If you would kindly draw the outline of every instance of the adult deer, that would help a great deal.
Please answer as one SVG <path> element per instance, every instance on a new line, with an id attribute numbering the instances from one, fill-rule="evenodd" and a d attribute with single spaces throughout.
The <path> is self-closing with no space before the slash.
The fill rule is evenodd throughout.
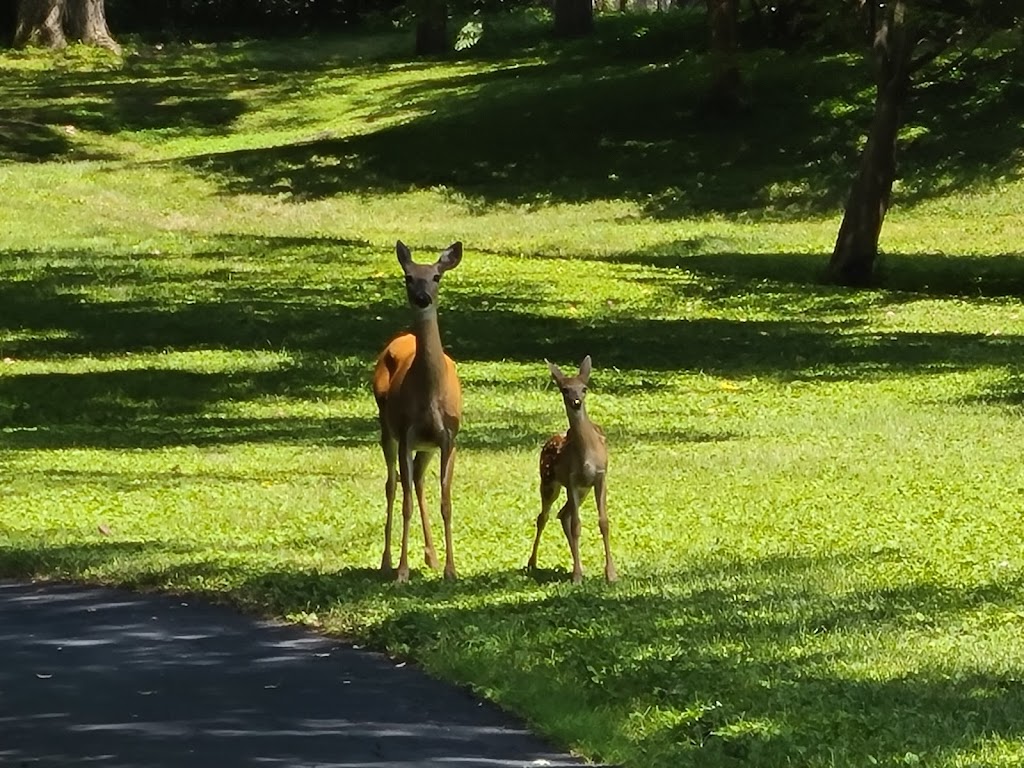
<path id="1" fill-rule="evenodd" d="M 453 360 L 443 351 L 438 324 L 437 297 L 440 280 L 445 272 L 456 267 L 462 259 L 462 243 L 455 242 L 443 251 L 436 263 L 428 265 L 414 263 L 408 247 L 399 240 L 396 245 L 398 260 L 404 273 L 408 302 L 413 311 L 412 331 L 400 333 L 390 341 L 378 357 L 373 378 L 373 390 L 379 411 L 382 449 L 387 467 L 386 493 L 387 513 L 381 571 L 392 573 L 391 545 L 393 512 L 396 490 L 396 462 L 402 487 L 402 538 L 397 580 L 403 582 L 409 579 L 408 542 L 414 487 L 422 522 L 425 560 L 428 566 L 437 569 L 438 563 L 425 504 L 423 480 L 433 452 L 440 450 L 441 511 L 444 525 L 446 554 L 444 576 L 450 579 L 456 578 L 451 529 L 451 488 L 456 438 L 460 425 L 462 409 L 461 388 Z"/>
<path id="2" fill-rule="evenodd" d="M 540 490 L 542 509 L 536 520 L 536 535 L 528 565 L 529 570 L 536 570 L 540 538 L 549 516 L 550 509 L 561 489 L 565 487 L 567 499 L 558 514 L 573 558 L 572 582 L 579 583 L 583 578 L 579 550 L 580 524 L 579 509 L 590 490 L 594 490 L 605 554 L 605 577 L 610 583 L 617 578 L 610 548 L 606 482 L 608 463 L 607 443 L 603 430 L 588 418 L 585 402 L 592 363 L 589 355 L 582 360 L 577 376 L 568 377 L 554 364 L 548 363 L 552 377 L 562 394 L 569 423 L 567 434 L 552 436 L 543 446 L 540 456 Z"/>

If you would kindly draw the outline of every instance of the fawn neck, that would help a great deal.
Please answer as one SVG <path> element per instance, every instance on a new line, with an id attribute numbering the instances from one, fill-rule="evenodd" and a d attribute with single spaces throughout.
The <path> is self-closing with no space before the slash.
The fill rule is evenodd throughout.
<path id="1" fill-rule="evenodd" d="M 426 309 L 415 312 L 412 329 L 417 341 L 416 354 L 413 365 L 430 389 L 435 390 L 440 388 L 446 377 L 446 368 L 444 352 L 440 335 L 436 308 L 432 306 Z"/>
<path id="2" fill-rule="evenodd" d="M 582 403 L 579 409 L 566 408 L 569 424 L 569 428 L 572 433 L 577 436 L 580 441 L 585 444 L 598 435 L 596 427 L 590 420 L 586 412 L 586 405 Z"/>

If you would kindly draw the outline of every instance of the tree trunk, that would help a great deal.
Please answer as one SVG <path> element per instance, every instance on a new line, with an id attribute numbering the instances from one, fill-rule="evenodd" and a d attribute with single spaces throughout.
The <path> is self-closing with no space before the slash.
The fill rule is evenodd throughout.
<path id="1" fill-rule="evenodd" d="M 874 47 L 878 68 L 874 115 L 857 174 L 850 191 L 844 214 L 828 269 L 828 279 L 837 284 L 859 286 L 869 284 L 873 277 L 881 229 L 890 203 L 892 188 L 896 175 L 896 145 L 903 112 L 910 90 L 910 65 L 913 43 L 906 26 L 906 0 L 896 0 L 877 34 Z"/>
<path id="2" fill-rule="evenodd" d="M 737 40 L 738 0 L 708 0 L 708 18 L 710 37 L 710 51 L 712 66 L 712 81 L 707 97 L 708 104 L 714 111 L 724 114 L 731 114 L 737 112 L 741 105 L 740 91 L 741 79 L 737 58 Z"/>
<path id="3" fill-rule="evenodd" d="M 415 54 L 421 56 L 442 54 L 448 50 L 447 29 L 447 17 L 448 13 L 447 4 L 442 0 L 424 0 L 417 15 L 415 49 Z"/>
<path id="4" fill-rule="evenodd" d="M 594 23 L 592 0 L 555 0 L 554 13 L 554 30 L 556 35 L 569 38 L 589 35 L 593 31 Z"/>
<path id="5" fill-rule="evenodd" d="M 62 23 L 64 0 L 19 0 L 18 15 L 14 39 L 14 47 L 23 47 L 27 45 L 36 45 L 51 48 L 63 48 L 66 44 Z"/>
<path id="6" fill-rule="evenodd" d="M 63 0 L 66 4 L 65 13 L 65 25 L 71 38 L 88 44 L 106 48 L 117 53 L 121 53 L 121 46 L 113 39 L 106 21 L 104 0 Z"/>

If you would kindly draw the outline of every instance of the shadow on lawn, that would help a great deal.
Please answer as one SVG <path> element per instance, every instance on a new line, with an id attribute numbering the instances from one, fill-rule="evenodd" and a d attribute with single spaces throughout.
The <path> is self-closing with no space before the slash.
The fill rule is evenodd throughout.
<path id="1" fill-rule="evenodd" d="M 223 251 L 195 255 L 212 264 L 176 268 L 142 253 L 128 257 L 81 253 L 8 253 L 19 266 L 0 286 L 0 355 L 7 360 L 0 382 L 0 418 L 7 446 L 92 445 L 126 447 L 289 440 L 338 445 L 375 443 L 375 411 L 367 389 L 373 360 L 388 338 L 409 321 L 398 280 L 390 274 L 346 280 L 346 264 L 380 258 L 362 243 L 302 238 L 228 238 L 224 244 L 234 259 L 259 251 L 250 271 L 233 273 Z M 597 315 L 550 314 L 550 300 L 538 298 L 535 285 L 503 283 L 500 288 L 461 275 L 445 292 L 442 319 L 446 347 L 457 360 L 535 364 L 537 387 L 547 385 L 543 360 L 578 361 L 584 353 L 594 355 L 600 390 L 614 395 L 657 390 L 666 372 L 699 371 L 722 377 L 760 376 L 780 379 L 855 379 L 925 371 L 960 371 L 982 366 L 1015 367 L 1024 354 L 1024 336 L 880 330 L 866 328 L 865 313 L 882 304 L 905 300 L 906 294 L 861 293 L 808 285 L 817 259 L 805 256 L 695 253 L 690 242 L 610 258 L 661 267 L 659 274 L 644 277 L 673 304 L 686 297 L 717 302 L 739 300 L 767 319 L 747 320 L 743 317 L 648 318 L 603 307 Z M 267 399 L 319 401 L 365 396 L 366 413 L 352 418 L 293 417 L 269 412 L 261 418 L 230 415 L 228 404 Z M 947 260 L 944 275 L 928 277 L 928 256 L 906 257 L 905 284 L 926 293 L 978 284 L 967 277 L 979 262 Z M 83 356 L 98 358 L 151 354 L 146 367 L 94 371 L 27 371 L 20 363 Z M 512 445 L 527 445 L 547 436 L 498 421 L 464 431 L 464 446 L 495 447 L 495 434 Z M 181 360 L 161 362 L 164 352 L 267 352 L 269 358 L 226 358 L 222 369 L 192 371 Z M 983 287 L 1024 285 L 1024 261 L 1006 256 L 988 264 Z M 499 378 L 473 381 L 477 390 L 519 391 Z M 314 279 L 290 271 L 289 261 L 300 262 Z M 933 282 L 913 287 L 913 274 Z M 679 440 L 705 439 L 709 436 L 675 435 Z"/>
<path id="2" fill-rule="evenodd" d="M 883 764 L 904 759 L 908 753 L 930 759 L 972 749 L 993 736 L 1016 740 L 1023 731 L 1015 710 L 1024 703 L 1024 688 L 1015 674 L 908 664 L 908 670 L 879 680 L 844 674 L 844 653 L 828 640 L 835 633 L 875 643 L 879 633 L 914 634 L 962 623 L 982 610 L 1016 610 L 1022 587 L 1017 582 L 962 589 L 927 583 L 860 587 L 840 595 L 818 586 L 835 570 L 850 564 L 841 558 L 778 557 L 752 563 L 702 563 L 626 595 L 593 579 L 580 591 L 551 586 L 545 596 L 522 586 L 525 577 L 517 573 L 483 574 L 452 586 L 419 580 L 396 592 L 380 584 L 378 575 L 359 570 L 328 574 L 267 574 L 246 587 L 260 593 L 318 595 L 308 610 L 327 611 L 354 601 L 395 600 L 394 614 L 373 632 L 377 642 L 415 657 L 431 659 L 453 677 L 494 693 L 498 701 L 531 717 L 560 738 L 601 751 L 600 743 L 628 742 L 659 764 L 712 766 L 859 763 L 871 756 Z M 602 713 L 592 725 L 581 719 L 578 710 Z M 541 582 L 565 581 L 565 575 L 545 573 Z M 561 702 L 570 694 L 574 705 L 544 703 Z"/>
<path id="3" fill-rule="evenodd" d="M 706 561 L 611 588 L 592 577 L 580 589 L 568 586 L 566 573 L 542 573 L 541 585 L 519 572 L 472 574 L 453 584 L 423 577 L 398 587 L 368 568 L 348 568 L 332 573 L 283 570 L 245 576 L 206 562 L 137 576 L 134 585 L 159 588 L 189 581 L 191 570 L 240 585 L 229 591 L 231 601 L 281 615 L 305 613 L 370 616 L 369 642 L 424 661 L 452 678 L 490 692 L 498 702 L 528 716 L 561 740 L 597 753 L 626 744 L 658 764 L 727 767 L 750 763 L 769 766 L 866 763 L 901 764 L 909 760 L 951 762 L 993 739 L 1018 740 L 1024 728 L 1016 714 L 1024 705 L 1024 690 L 1018 671 L 992 672 L 961 661 L 902 655 L 902 637 L 910 647 L 932 632 L 954 637 L 967 624 L 975 630 L 998 611 L 1016 613 L 1023 585 L 1016 580 L 957 588 L 936 582 L 899 581 L 882 587 L 856 578 L 873 559 L 880 566 L 901 560 L 899 551 L 870 555 L 818 557 L 778 556 L 755 561 Z M 147 545 L 113 544 L 0 548 L 0 574 L 70 573 L 114 559 L 146 554 Z M 835 573 L 850 567 L 849 588 L 835 591 Z M 849 672 L 864 663 L 877 665 L 878 676 Z M 892 637 L 895 643 L 877 646 L 879 636 Z"/>
<path id="4" fill-rule="evenodd" d="M 705 59 L 690 52 L 651 49 L 648 56 L 623 55 L 622 43 L 649 29 L 651 23 L 641 18 L 601 20 L 593 45 L 547 46 L 532 51 L 532 58 L 491 59 L 491 69 L 393 86 L 366 97 L 374 121 L 414 104 L 417 114 L 402 122 L 355 136 L 193 157 L 188 165 L 219 180 L 228 193 L 287 195 L 299 201 L 347 192 L 369 193 L 445 186 L 474 205 L 625 199 L 637 202 L 649 215 L 669 218 L 710 213 L 801 216 L 810 211 L 836 210 L 844 201 L 870 111 L 870 78 L 858 56 L 796 55 L 763 49 L 747 56 L 742 65 L 752 98 L 752 110 L 731 121 L 712 118 L 700 108 L 707 75 Z M 16 141 L 0 128 L 0 158 L 52 158 L 73 148 L 54 127 L 69 125 L 105 134 L 157 130 L 164 135 L 200 137 L 227 133 L 240 115 L 328 85 L 342 93 L 351 87 L 344 77 L 367 77 L 389 70 L 428 69 L 436 64 L 360 57 L 360 45 L 326 43 L 224 46 L 202 49 L 172 46 L 127 59 L 123 70 L 16 72 L 0 110 L 0 125 L 29 121 L 41 132 L 32 142 Z M 1022 57 L 1011 51 L 962 61 L 956 76 L 918 90 L 909 114 L 923 126 L 900 152 L 906 202 L 1016 175 L 1017 119 L 1023 112 Z M 322 124 L 298 110 L 286 118 L 291 129 L 308 119 L 312 136 Z M 986 142 L 976 141 L 976 126 L 986 125 Z"/>
<path id="5" fill-rule="evenodd" d="M 58 64 L 51 68 L 6 72 L 0 107 L 0 160 L 24 162 L 53 160 L 62 157 L 79 160 L 106 157 L 69 138 L 80 130 L 106 134 L 158 131 L 164 136 L 199 138 L 227 134 L 243 113 L 293 97 L 321 80 L 329 72 L 348 72 L 355 66 L 365 76 L 386 70 L 395 45 L 386 39 L 367 45 L 347 36 L 336 44 L 300 45 L 293 43 L 225 43 L 200 47 L 174 45 L 137 47 L 115 68 L 98 59 L 90 67 Z M 286 119 L 292 129 L 307 119 L 298 110 Z M 430 67 L 429 62 L 404 63 L 409 70 Z M 379 56 L 360 55 L 374 49 Z"/>
<path id="6" fill-rule="evenodd" d="M 648 215 L 673 218 L 715 212 L 792 217 L 841 208 L 855 167 L 858 144 L 869 122 L 870 99 L 863 95 L 870 81 L 858 60 L 838 57 L 788 59 L 764 52 L 750 57 L 744 73 L 756 98 L 752 111 L 735 122 L 713 119 L 699 109 L 705 77 L 703 61 L 690 56 L 668 66 L 637 66 L 582 59 L 559 59 L 459 76 L 447 82 L 395 87 L 394 101 L 424 98 L 430 114 L 357 136 L 192 158 L 189 165 L 218 179 L 229 193 L 291 195 L 297 202 L 347 192 L 389 192 L 415 187 L 452 189 L 471 204 L 577 202 L 599 199 L 625 199 L 637 202 Z M 1022 65 L 1010 52 L 1001 58 L 968 62 L 971 76 L 920 90 L 915 105 L 929 129 L 900 152 L 907 202 L 1016 174 L 1017 140 L 1009 115 L 1024 113 L 1024 100 L 1002 71 Z M 991 142 L 971 141 L 977 124 L 997 126 Z"/>
<path id="7" fill-rule="evenodd" d="M 869 295 L 831 289 L 821 281 L 831 254 L 705 252 L 702 242 L 688 239 L 660 244 L 647 250 L 593 258 L 614 263 L 634 264 L 695 273 L 719 282 L 734 294 L 738 285 L 761 285 L 766 290 L 792 290 L 792 286 L 799 286 L 796 292 L 815 302 L 816 306 L 803 309 L 861 310 L 866 302 L 877 301 Z M 888 292 L 884 300 L 888 303 L 925 297 L 961 296 L 967 298 L 1024 297 L 1024 256 L 1017 253 L 993 254 L 969 254 L 915 253 L 911 254 L 883 254 L 875 287 Z"/>

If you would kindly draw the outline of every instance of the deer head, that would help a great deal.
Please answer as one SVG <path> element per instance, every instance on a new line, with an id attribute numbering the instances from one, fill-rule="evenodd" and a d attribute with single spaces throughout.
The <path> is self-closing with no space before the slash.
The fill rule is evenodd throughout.
<path id="1" fill-rule="evenodd" d="M 592 366 L 591 358 L 588 354 L 580 364 L 579 373 L 575 376 L 565 376 L 556 364 L 548 362 L 552 378 L 558 386 L 562 394 L 565 405 L 568 412 L 580 411 L 583 407 Z"/>
<path id="2" fill-rule="evenodd" d="M 404 271 L 407 296 L 410 306 L 419 310 L 436 309 L 437 294 L 441 277 L 445 272 L 458 266 L 462 257 L 462 242 L 455 242 L 442 251 L 437 262 L 430 264 L 418 264 L 413 261 L 410 249 L 399 240 L 396 245 L 398 261 Z"/>

